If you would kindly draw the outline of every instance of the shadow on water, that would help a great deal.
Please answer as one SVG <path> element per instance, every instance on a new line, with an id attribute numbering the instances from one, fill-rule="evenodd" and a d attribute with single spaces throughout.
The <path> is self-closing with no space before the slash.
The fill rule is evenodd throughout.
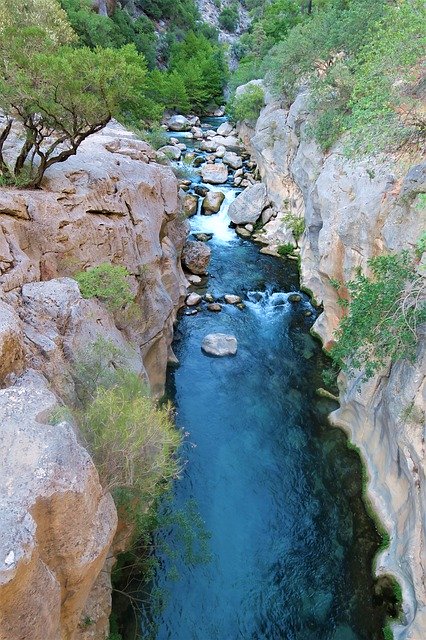
<path id="1" fill-rule="evenodd" d="M 327 416 L 337 405 L 316 395 L 315 388 L 322 386 L 321 373 L 326 363 L 320 346 L 308 333 L 318 313 L 304 292 L 292 303 L 288 293 L 298 291 L 299 281 L 295 263 L 260 254 L 257 246 L 225 231 L 227 224 L 221 214 L 208 218 L 198 215 L 192 221 L 194 230 L 214 231 L 209 281 L 199 288 L 201 293 L 207 289 L 218 299 L 228 292 L 240 295 L 246 304 L 243 310 L 227 304 L 215 315 L 204 308 L 195 316 L 180 315 L 174 345 L 180 366 L 169 370 L 167 394 L 175 402 L 177 426 L 187 433 L 181 454 L 184 461 L 182 477 L 159 508 L 165 519 L 155 533 L 157 568 L 150 587 L 151 596 L 140 612 L 140 634 L 146 640 L 382 640 L 386 606 L 375 597 L 371 563 L 381 539 L 365 509 L 362 497 L 362 470 L 358 454 L 348 448 L 345 433 L 328 425 Z M 213 332 L 233 333 L 239 341 L 236 357 L 211 358 L 199 349 L 204 335 Z"/>

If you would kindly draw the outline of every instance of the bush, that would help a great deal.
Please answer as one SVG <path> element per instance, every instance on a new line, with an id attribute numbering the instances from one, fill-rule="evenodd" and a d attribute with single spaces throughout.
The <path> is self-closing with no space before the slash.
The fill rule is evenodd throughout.
<path id="1" fill-rule="evenodd" d="M 384 255 L 371 259 L 368 264 L 372 276 L 364 275 L 359 269 L 355 278 L 346 284 L 347 297 L 339 297 L 340 305 L 347 310 L 347 314 L 341 321 L 336 334 L 336 342 L 332 348 L 330 354 L 336 366 L 352 374 L 356 370 L 364 370 L 364 379 L 368 379 L 390 361 L 394 362 L 403 358 L 414 359 L 417 345 L 417 326 L 426 320 L 426 294 L 423 274 L 418 274 L 416 257 L 405 251 L 398 254 Z M 337 290 L 343 289 L 341 283 L 334 283 Z"/>
<path id="2" fill-rule="evenodd" d="M 280 256 L 285 257 L 293 253 L 294 249 L 294 246 L 290 243 L 285 243 L 287 244 L 280 245 L 278 246 L 277 251 Z"/>
<path id="3" fill-rule="evenodd" d="M 264 91 L 260 86 L 253 84 L 246 87 L 243 93 L 234 97 L 229 106 L 229 110 L 232 116 L 235 121 L 242 121 L 246 120 L 253 123 L 258 117 L 261 110 L 264 105 Z"/>
<path id="4" fill-rule="evenodd" d="M 225 30 L 233 33 L 236 29 L 239 21 L 239 17 L 238 6 L 235 4 L 233 4 L 224 8 L 219 15 L 219 25 Z"/>
<path id="5" fill-rule="evenodd" d="M 131 290 L 128 280 L 129 273 L 125 267 L 114 265 L 108 263 L 104 263 L 96 267 L 90 268 L 83 272 L 78 273 L 74 277 L 79 285 L 81 293 L 84 298 L 88 298 L 97 297 L 100 301 L 104 302 L 110 311 L 116 311 L 133 302 L 135 297 Z"/>
<path id="6" fill-rule="evenodd" d="M 138 499 L 153 500 L 158 494 L 158 485 L 170 481 L 177 473 L 177 461 L 172 457 L 180 441 L 180 437 L 171 419 L 171 409 L 169 405 L 160 408 L 154 402 L 137 374 L 123 370 L 117 370 L 114 384 L 109 389 L 99 386 L 93 399 L 78 416 L 79 425 L 98 471 L 101 483 L 105 490 L 127 489 L 133 492 Z"/>
<path id="7" fill-rule="evenodd" d="M 300 217 L 290 213 L 283 216 L 283 220 L 287 227 L 290 228 L 297 243 L 298 242 L 305 229 L 305 225 L 304 216 Z"/>

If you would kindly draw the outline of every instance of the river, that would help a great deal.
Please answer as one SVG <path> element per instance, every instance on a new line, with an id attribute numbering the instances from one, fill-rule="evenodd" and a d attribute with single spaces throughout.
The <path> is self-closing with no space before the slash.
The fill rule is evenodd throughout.
<path id="1" fill-rule="evenodd" d="M 195 290 L 221 299 L 227 293 L 242 296 L 245 309 L 225 304 L 219 314 L 203 309 L 195 315 L 180 314 L 174 346 L 180 365 L 169 370 L 168 394 L 176 406 L 176 423 L 186 434 L 182 449 L 183 475 L 161 507 L 166 523 L 155 532 L 158 566 L 150 591 L 152 596 L 139 616 L 143 639 L 163 640 L 382 640 L 383 608 L 375 599 L 371 564 L 380 539 L 361 501 L 362 471 L 358 455 L 348 448 L 345 434 L 329 426 L 326 415 L 337 405 L 316 395 L 316 389 L 322 385 L 321 370 L 326 364 L 320 346 L 308 333 L 318 313 L 302 291 L 298 302 L 290 302 L 289 295 L 300 287 L 295 263 L 259 253 L 259 247 L 249 240 L 240 239 L 228 225 L 227 208 L 238 191 L 230 185 L 214 187 L 227 193 L 220 212 L 209 217 L 198 214 L 191 219 L 192 232 L 212 232 L 209 277 Z M 203 337 L 211 332 L 234 333 L 239 343 L 235 357 L 215 358 L 205 355 L 200 348 Z M 209 120 L 205 126 L 217 125 L 220 121 Z"/>

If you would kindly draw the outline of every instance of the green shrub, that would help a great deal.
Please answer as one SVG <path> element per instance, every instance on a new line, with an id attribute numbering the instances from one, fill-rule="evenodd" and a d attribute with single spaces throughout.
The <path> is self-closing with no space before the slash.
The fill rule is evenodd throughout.
<path id="1" fill-rule="evenodd" d="M 98 266 L 90 268 L 83 272 L 77 273 L 74 277 L 78 283 L 81 293 L 84 298 L 88 298 L 97 297 L 100 301 L 104 302 L 109 310 L 113 311 L 117 311 L 134 301 L 134 295 L 131 290 L 128 280 L 129 273 L 126 268 L 118 265 L 113 265 L 108 263 L 104 263 Z"/>
<path id="2" fill-rule="evenodd" d="M 304 217 L 297 216 L 293 214 L 289 213 L 283 216 L 283 220 L 287 227 L 290 228 L 297 243 L 298 242 L 305 229 L 305 224 Z"/>
<path id="3" fill-rule="evenodd" d="M 219 15 L 219 25 L 225 30 L 233 33 L 236 29 L 239 21 L 239 17 L 238 6 L 235 4 L 233 4 L 224 8 Z"/>
<path id="4" fill-rule="evenodd" d="M 416 258 L 405 250 L 398 254 L 384 255 L 371 259 L 368 263 L 371 275 L 367 276 L 358 270 L 354 279 L 345 284 L 349 299 L 339 297 L 341 306 L 347 310 L 347 314 L 341 321 L 335 336 L 337 341 L 332 348 L 330 354 L 336 366 L 350 373 L 356 370 L 364 370 L 364 379 L 368 379 L 389 361 L 394 362 L 402 358 L 414 359 L 417 342 L 417 325 L 426 320 L 425 289 L 424 277 L 418 273 Z M 336 288 L 341 289 L 337 283 Z"/>
<path id="5" fill-rule="evenodd" d="M 166 145 L 170 142 L 166 132 L 159 126 L 154 126 L 148 130 L 137 131 L 138 135 L 155 149 L 157 150 L 161 147 Z"/>
<path id="6" fill-rule="evenodd" d="M 280 245 L 278 246 L 277 251 L 280 256 L 284 257 L 289 255 L 293 253 L 294 249 L 294 246 L 290 243 L 285 243 L 287 244 Z"/>
<path id="7" fill-rule="evenodd" d="M 111 388 L 98 387 L 94 397 L 85 407 L 78 417 L 79 426 L 98 471 L 101 483 L 105 490 L 125 489 L 131 491 L 139 499 L 144 498 L 148 503 L 158 495 L 158 486 L 171 480 L 177 474 L 178 466 L 173 454 L 180 442 L 180 436 L 171 419 L 171 409 L 169 404 L 159 408 L 150 397 L 147 388 L 136 373 L 118 369 L 115 382 Z"/>
<path id="8" fill-rule="evenodd" d="M 232 116 L 235 121 L 242 121 L 246 120 L 253 123 L 258 117 L 261 110 L 264 105 L 264 91 L 260 86 L 253 84 L 246 87 L 243 93 L 237 96 L 235 96 L 229 106 L 229 110 Z"/>

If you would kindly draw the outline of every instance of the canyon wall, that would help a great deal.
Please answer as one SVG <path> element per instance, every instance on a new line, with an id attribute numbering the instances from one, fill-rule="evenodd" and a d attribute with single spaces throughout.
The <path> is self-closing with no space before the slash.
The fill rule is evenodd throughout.
<path id="1" fill-rule="evenodd" d="M 368 259 L 385 252 L 413 247 L 426 226 L 426 214 L 418 194 L 426 192 L 426 165 L 411 165 L 391 156 L 348 160 L 340 143 L 325 155 L 309 135 L 308 95 L 302 92 L 288 110 L 269 96 L 255 127 L 241 123 L 239 133 L 257 164 L 276 217 L 266 224 L 260 237 L 267 251 L 273 251 L 292 235 L 283 218 L 289 214 L 305 218 L 305 231 L 299 241 L 302 283 L 325 308 L 313 328 L 326 346 L 330 344 L 342 313 L 331 280 L 345 281 L 352 277 L 356 267 L 366 268 Z M 332 423 L 345 429 L 362 453 L 369 474 L 368 497 L 390 534 L 390 546 L 377 557 L 377 574 L 390 573 L 396 576 L 402 587 L 404 601 L 402 621 L 393 627 L 397 640 L 422 640 L 426 627 L 426 570 L 425 416 L 426 362 L 424 332 L 421 332 L 416 362 L 401 361 L 389 367 L 367 383 L 361 383 L 361 376 L 349 379 L 340 376 L 340 408 L 331 415 Z"/>
<path id="2" fill-rule="evenodd" d="M 74 157 L 49 169 L 40 190 L 0 189 L 0 442 L 1 460 L 0 589 L 0 640 L 84 640 L 107 637 L 111 595 L 110 576 L 117 516 L 111 495 L 102 490 L 96 470 L 73 425 L 63 417 L 52 418 L 59 404 L 74 399 L 74 384 L 69 370 L 84 350 L 100 338 L 115 344 L 120 351 L 120 362 L 148 381 L 155 396 L 163 393 L 167 361 L 172 357 L 173 323 L 188 286 L 179 261 L 188 229 L 182 218 L 176 178 L 170 168 L 156 163 L 153 149 L 113 123 L 102 132 L 88 139 Z M 72 274 L 103 262 L 126 266 L 137 304 L 135 313 L 128 317 L 110 313 L 100 301 L 83 299 Z M 5 151 L 13 155 L 13 144 Z"/>

